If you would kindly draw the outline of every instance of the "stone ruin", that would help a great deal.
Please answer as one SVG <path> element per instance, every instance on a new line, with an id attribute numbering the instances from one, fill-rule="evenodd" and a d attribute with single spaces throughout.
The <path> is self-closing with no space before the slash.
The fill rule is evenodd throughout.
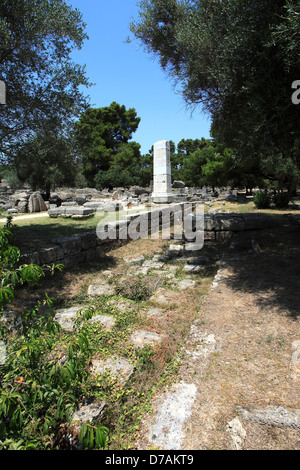
<path id="1" fill-rule="evenodd" d="M 9 214 L 18 214 L 42 212 L 48 211 L 49 216 L 54 218 L 62 217 L 78 219 L 92 218 L 97 210 L 110 211 L 119 211 L 141 205 L 146 206 L 151 203 L 162 204 L 177 202 L 199 202 L 206 205 L 212 206 L 214 202 L 219 200 L 223 201 L 246 202 L 245 197 L 240 197 L 237 190 L 230 190 L 226 188 L 219 188 L 203 187 L 199 188 L 187 187 L 183 181 L 171 181 L 170 145 L 168 141 L 162 140 L 154 143 L 153 170 L 153 179 L 149 187 L 131 186 L 130 188 L 118 187 L 111 190 L 106 189 L 100 190 L 93 188 L 58 188 L 50 193 L 49 201 L 44 200 L 43 195 L 39 192 L 33 192 L 26 188 L 13 189 L 9 187 L 7 181 L 3 179 L 0 185 L 0 208 L 4 209 Z"/>

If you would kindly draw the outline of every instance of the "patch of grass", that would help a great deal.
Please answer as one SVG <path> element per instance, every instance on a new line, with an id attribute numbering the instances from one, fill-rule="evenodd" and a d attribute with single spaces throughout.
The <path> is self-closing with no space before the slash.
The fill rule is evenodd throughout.
<path id="1" fill-rule="evenodd" d="M 19 220 L 17 218 L 13 220 L 14 224 L 18 227 L 14 231 L 14 243 L 18 246 L 22 253 L 34 251 L 53 244 L 51 241 L 53 238 L 64 237 L 68 237 L 78 233 L 96 230 L 97 224 L 104 218 L 100 216 L 96 216 L 92 218 L 80 221 L 79 220 L 59 218 L 54 219 L 47 216 L 43 217 L 37 218 L 31 218 Z"/>

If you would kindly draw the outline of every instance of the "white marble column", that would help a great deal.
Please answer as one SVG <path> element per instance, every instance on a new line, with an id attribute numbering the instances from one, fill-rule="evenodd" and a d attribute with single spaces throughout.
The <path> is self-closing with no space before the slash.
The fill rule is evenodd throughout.
<path id="1" fill-rule="evenodd" d="M 170 152 L 170 145 L 167 140 L 157 141 L 154 145 L 153 178 L 153 186 L 152 201 L 156 203 L 166 203 L 174 201 L 174 197 L 172 193 L 171 173 Z"/>

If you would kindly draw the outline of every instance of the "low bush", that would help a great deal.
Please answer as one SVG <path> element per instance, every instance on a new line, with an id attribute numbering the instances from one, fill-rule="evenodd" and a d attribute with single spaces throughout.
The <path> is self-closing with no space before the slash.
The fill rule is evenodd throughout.
<path id="1" fill-rule="evenodd" d="M 271 202 L 271 198 L 269 194 L 265 191 L 261 192 L 258 192 L 254 195 L 253 200 L 253 201 L 255 205 L 258 209 L 268 209 L 270 206 Z"/>

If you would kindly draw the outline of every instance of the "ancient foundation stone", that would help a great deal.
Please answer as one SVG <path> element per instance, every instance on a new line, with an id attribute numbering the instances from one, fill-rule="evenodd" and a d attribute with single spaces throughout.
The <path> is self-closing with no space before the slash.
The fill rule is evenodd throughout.
<path id="1" fill-rule="evenodd" d="M 134 371 L 134 366 L 128 361 L 122 358 L 120 358 L 113 356 L 102 360 L 96 360 L 96 359 L 92 361 L 91 371 L 93 375 L 99 374 L 103 375 L 107 371 L 111 373 L 111 375 L 115 376 L 117 380 L 119 385 L 124 385 L 130 378 Z"/>

